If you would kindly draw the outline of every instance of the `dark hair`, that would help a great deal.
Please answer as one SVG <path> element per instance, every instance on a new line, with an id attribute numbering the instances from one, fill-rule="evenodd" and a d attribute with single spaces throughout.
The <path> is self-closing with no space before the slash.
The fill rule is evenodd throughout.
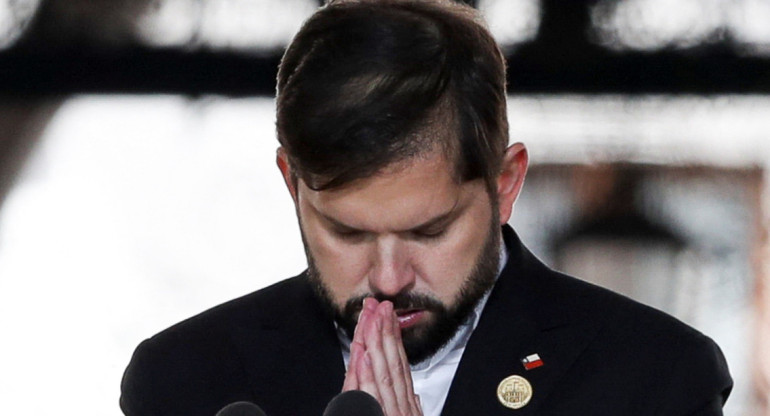
<path id="1" fill-rule="evenodd" d="M 360 0 L 332 2 L 318 10 L 303 26 L 285 52 L 279 69 L 277 88 L 277 128 L 279 141 L 286 150 L 293 173 L 314 190 L 330 189 L 372 175 L 393 163 L 439 148 L 455 161 L 454 175 L 461 181 L 483 178 L 489 187 L 494 184 L 508 140 L 505 86 L 505 63 L 499 48 L 474 9 L 448 1 Z"/>

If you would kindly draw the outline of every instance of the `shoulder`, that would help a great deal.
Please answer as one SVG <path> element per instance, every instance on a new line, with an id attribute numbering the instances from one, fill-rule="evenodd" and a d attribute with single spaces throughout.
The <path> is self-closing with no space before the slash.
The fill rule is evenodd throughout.
<path id="1" fill-rule="evenodd" d="M 709 338 L 696 329 L 669 314 L 607 289 L 565 274 L 550 270 L 542 275 L 541 279 L 538 283 L 552 300 L 557 315 L 568 321 L 597 328 L 597 338 L 605 343 L 609 339 L 613 340 L 611 344 L 628 348 L 637 352 L 648 351 L 655 354 L 674 354 L 683 348 L 690 346 L 695 347 L 714 344 Z"/>
<path id="2" fill-rule="evenodd" d="M 643 337 L 651 333 L 683 340 L 698 340 L 703 338 L 702 334 L 672 316 L 605 288 L 552 269 L 526 248 L 512 229 L 505 227 L 503 233 L 510 256 L 498 282 L 505 299 L 515 299 L 522 303 L 521 309 L 532 313 L 533 318 L 546 327 L 552 322 L 571 322 L 587 324 L 599 327 L 606 332 L 622 333 L 630 338 Z"/>
<path id="3" fill-rule="evenodd" d="M 297 309 L 295 305 L 305 302 L 305 298 L 309 289 L 303 274 L 289 279 L 284 280 L 267 287 L 216 306 L 178 323 L 164 330 L 147 340 L 152 344 L 172 346 L 179 343 L 189 344 L 193 340 L 203 341 L 214 337 L 225 336 L 235 328 L 268 325 L 275 322 L 275 316 L 283 316 L 287 313 Z"/>
<path id="4" fill-rule="evenodd" d="M 566 302 L 578 319 L 590 320 L 596 329 L 596 334 L 575 366 L 612 385 L 618 385 L 630 390 L 636 390 L 654 396 L 656 400 L 643 406 L 652 406 L 657 414 L 694 414 L 699 411 L 705 414 L 721 414 L 721 409 L 732 387 L 732 382 L 723 353 L 713 340 L 696 329 L 668 314 L 611 291 L 569 276 L 553 272 L 551 283 L 559 296 L 570 296 L 571 300 Z"/>
<path id="5" fill-rule="evenodd" d="M 222 403 L 240 400 L 247 394 L 242 355 L 239 350 L 238 339 L 242 334 L 271 334 L 261 329 L 274 325 L 277 316 L 284 316 L 297 309 L 309 290 L 303 274 L 217 306 L 172 326 L 144 341 L 137 347 L 125 372 L 121 386 L 121 407 L 126 415 L 181 414 L 188 411 L 192 414 L 216 413 Z M 255 348 L 263 348 L 267 341 L 255 343 Z"/>
<path id="6" fill-rule="evenodd" d="M 613 337 L 642 349 L 646 348 L 659 352 L 674 352 L 688 345 L 699 345 L 711 342 L 709 338 L 696 329 L 669 314 L 607 289 L 571 276 L 555 273 L 555 280 L 560 282 L 557 286 L 564 296 L 571 296 L 574 300 L 574 304 L 579 304 L 579 315 L 595 321 L 601 326 L 601 335 Z"/>

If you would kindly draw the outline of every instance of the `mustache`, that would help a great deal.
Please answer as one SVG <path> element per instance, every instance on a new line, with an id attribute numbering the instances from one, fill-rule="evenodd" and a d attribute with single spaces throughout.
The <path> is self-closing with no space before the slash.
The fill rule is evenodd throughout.
<path id="1" fill-rule="evenodd" d="M 433 297 L 424 294 L 414 293 L 403 293 L 392 296 L 388 296 L 380 294 L 366 294 L 357 296 L 352 298 L 347 301 L 344 307 L 344 315 L 350 317 L 355 316 L 362 309 L 364 299 L 370 297 L 375 298 L 378 302 L 389 301 L 393 304 L 394 309 L 408 310 L 409 309 L 422 309 L 434 311 L 439 311 L 444 309 L 443 303 Z"/>

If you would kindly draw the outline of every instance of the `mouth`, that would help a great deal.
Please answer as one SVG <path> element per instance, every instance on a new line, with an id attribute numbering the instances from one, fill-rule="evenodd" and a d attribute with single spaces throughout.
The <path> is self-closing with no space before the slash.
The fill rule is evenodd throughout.
<path id="1" fill-rule="evenodd" d="M 422 309 L 410 309 L 406 310 L 395 310 L 400 328 L 403 329 L 411 327 L 417 324 L 421 319 L 424 315 L 426 311 Z"/>

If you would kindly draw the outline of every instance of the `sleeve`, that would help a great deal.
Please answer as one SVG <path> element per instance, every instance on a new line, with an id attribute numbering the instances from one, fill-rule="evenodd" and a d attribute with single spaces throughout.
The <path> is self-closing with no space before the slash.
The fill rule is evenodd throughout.
<path id="1" fill-rule="evenodd" d="M 124 374 L 121 385 L 120 407 L 126 416 L 212 416 L 228 403 L 241 400 L 254 400 L 253 395 L 243 369 L 243 364 L 223 334 L 211 334 L 206 327 L 200 331 L 209 335 L 203 336 L 198 333 L 172 331 L 161 334 L 142 342 L 136 349 Z"/>
<path id="2" fill-rule="evenodd" d="M 151 373 L 153 367 L 149 362 L 150 355 L 148 351 L 150 348 L 150 339 L 144 341 L 137 347 L 127 368 L 124 373 L 121 384 L 121 394 L 119 404 L 125 416 L 151 416 L 155 414 L 150 411 L 152 407 L 153 377 Z"/>
<path id="3" fill-rule="evenodd" d="M 706 416 L 723 415 L 722 408 L 724 404 L 725 398 L 721 397 L 715 397 L 714 399 L 701 408 L 687 416 Z"/>
<path id="4" fill-rule="evenodd" d="M 694 345 L 688 346 L 681 345 L 678 359 L 671 363 L 670 377 L 666 380 L 661 380 L 660 386 L 662 387 L 659 410 L 656 414 L 663 416 L 673 415 L 690 416 L 715 416 L 723 414 L 722 408 L 728 397 L 733 385 L 725 358 L 719 347 L 708 337 L 699 335 Z M 660 365 L 668 365 L 664 362 Z"/>

